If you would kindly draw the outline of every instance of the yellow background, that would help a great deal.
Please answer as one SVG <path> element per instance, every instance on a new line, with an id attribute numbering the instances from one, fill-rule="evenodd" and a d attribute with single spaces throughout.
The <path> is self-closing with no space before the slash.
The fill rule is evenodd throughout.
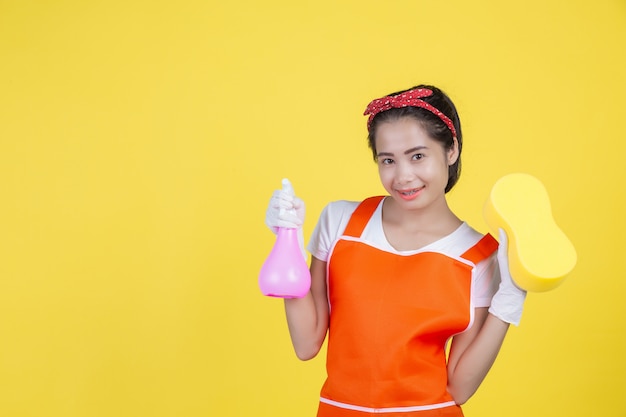
<path id="1" fill-rule="evenodd" d="M 550 193 L 556 220 L 578 249 L 577 268 L 557 290 L 528 296 L 521 327 L 512 329 L 491 374 L 465 408 L 466 416 L 626 416 L 626 225 L 625 220 L 626 4 L 623 0 L 494 2 L 443 1 L 160 1 L 38 1 L 0 0 L 0 416 L 312 416 L 324 374 L 324 356 L 303 364 L 292 353 L 280 300 L 261 297 L 256 276 L 275 238 L 262 224 L 267 200 L 286 175 L 307 204 L 306 236 L 310 235 L 323 205 L 334 199 L 359 199 L 383 191 L 366 145 L 364 106 L 373 98 L 423 82 L 438 85 L 453 97 L 461 114 L 465 139 L 463 176 L 449 197 L 454 210 L 477 228 L 487 231 L 480 210 L 492 183 L 506 173 L 524 171 L 540 178 Z"/>

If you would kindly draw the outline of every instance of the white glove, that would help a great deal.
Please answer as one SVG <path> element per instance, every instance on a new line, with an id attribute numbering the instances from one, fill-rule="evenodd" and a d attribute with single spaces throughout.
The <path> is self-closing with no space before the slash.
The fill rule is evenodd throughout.
<path id="1" fill-rule="evenodd" d="M 304 203 L 300 198 L 296 197 L 292 186 L 288 179 L 282 179 L 282 189 L 274 191 L 267 209 L 266 214 L 265 222 L 272 232 L 276 234 L 279 228 L 296 228 L 300 250 L 306 261 L 307 257 L 304 247 L 304 242 L 302 226 L 304 221 L 305 213 L 305 207 Z"/>
<path id="2" fill-rule="evenodd" d="M 492 299 L 489 312 L 503 321 L 518 326 L 520 321 L 523 309 L 523 305 L 526 296 L 526 292 L 515 285 L 511 277 L 508 264 L 508 243 L 507 236 L 503 229 L 499 229 L 499 246 L 497 255 L 497 259 L 499 264 L 501 281 L 498 290 Z"/>
<path id="3" fill-rule="evenodd" d="M 282 179 L 283 189 L 274 191 L 270 201 L 266 213 L 265 223 L 276 235 L 278 227 L 289 228 L 301 228 L 304 222 L 305 210 L 304 202 L 300 198 L 296 197 L 292 186 L 288 179 Z"/>

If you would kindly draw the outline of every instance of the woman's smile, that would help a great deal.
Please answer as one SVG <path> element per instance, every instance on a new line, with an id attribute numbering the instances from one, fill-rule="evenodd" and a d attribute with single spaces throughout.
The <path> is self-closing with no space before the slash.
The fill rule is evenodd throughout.
<path id="1" fill-rule="evenodd" d="M 421 192 L 425 187 L 426 186 L 423 186 L 418 188 L 408 189 L 396 190 L 400 197 L 404 200 L 409 201 L 414 199 L 418 197 Z"/>

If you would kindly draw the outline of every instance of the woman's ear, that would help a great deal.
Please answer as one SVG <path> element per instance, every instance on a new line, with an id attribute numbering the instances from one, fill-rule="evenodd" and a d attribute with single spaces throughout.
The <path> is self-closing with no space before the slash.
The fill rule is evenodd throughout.
<path id="1" fill-rule="evenodd" d="M 452 145 L 447 152 L 448 164 L 450 166 L 454 164 L 458 159 L 459 155 L 458 140 L 455 138 L 453 138 L 453 143 Z"/>

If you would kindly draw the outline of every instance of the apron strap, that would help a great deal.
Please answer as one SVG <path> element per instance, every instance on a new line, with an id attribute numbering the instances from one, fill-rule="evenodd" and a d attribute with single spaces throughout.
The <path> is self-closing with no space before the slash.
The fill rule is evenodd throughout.
<path id="1" fill-rule="evenodd" d="M 345 236 L 360 237 L 362 232 L 384 196 L 377 196 L 373 197 L 370 197 L 361 202 L 354 211 L 347 225 L 343 234 Z"/>
<path id="2" fill-rule="evenodd" d="M 470 261 L 475 264 L 490 256 L 493 252 L 497 250 L 498 246 L 498 241 L 488 233 L 481 238 L 474 246 L 469 249 L 463 254 L 460 256 L 463 258 Z"/>
<path id="3" fill-rule="evenodd" d="M 376 196 L 370 197 L 362 201 L 357 207 L 353 213 L 344 231 L 343 236 L 360 237 L 364 229 L 384 196 Z M 475 264 L 490 256 L 498 247 L 498 241 L 489 234 L 486 234 L 473 246 L 464 253 L 461 257 Z"/>

